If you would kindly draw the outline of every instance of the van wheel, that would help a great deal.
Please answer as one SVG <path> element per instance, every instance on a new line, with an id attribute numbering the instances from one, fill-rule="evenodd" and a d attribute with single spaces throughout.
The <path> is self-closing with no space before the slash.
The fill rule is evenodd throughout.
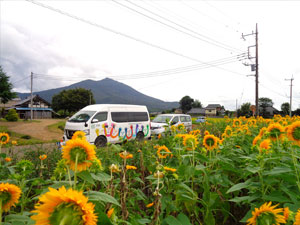
<path id="1" fill-rule="evenodd" d="M 136 138 L 137 141 L 143 141 L 144 137 L 144 133 L 140 131 L 140 132 L 137 133 Z"/>
<path id="2" fill-rule="evenodd" d="M 105 147 L 107 143 L 107 140 L 105 136 L 98 136 L 95 141 L 95 144 L 97 148 L 101 147 Z"/>

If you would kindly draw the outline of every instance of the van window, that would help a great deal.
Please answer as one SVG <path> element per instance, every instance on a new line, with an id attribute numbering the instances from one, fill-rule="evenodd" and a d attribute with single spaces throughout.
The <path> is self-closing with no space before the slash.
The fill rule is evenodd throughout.
<path id="1" fill-rule="evenodd" d="M 128 112 L 128 119 L 129 121 L 127 122 L 132 122 L 147 121 L 149 120 L 147 112 Z"/>
<path id="2" fill-rule="evenodd" d="M 180 116 L 180 121 L 183 122 L 187 122 L 187 120 L 185 116 Z"/>
<path id="3" fill-rule="evenodd" d="M 186 119 L 187 122 L 191 122 L 191 117 L 189 116 L 187 116 Z"/>
<path id="4" fill-rule="evenodd" d="M 78 112 L 71 117 L 68 121 L 71 122 L 87 122 L 90 118 L 92 116 L 95 114 L 95 111 L 80 111 Z"/>
<path id="5" fill-rule="evenodd" d="M 128 112 L 111 112 L 112 120 L 112 121 L 120 123 L 124 122 L 128 122 Z"/>
<path id="6" fill-rule="evenodd" d="M 173 124 L 175 124 L 179 122 L 179 117 L 177 116 L 173 118 L 172 123 Z"/>
<path id="7" fill-rule="evenodd" d="M 124 122 L 136 122 L 149 121 L 147 112 L 111 112 L 112 120 L 112 121 L 121 123 Z"/>
<path id="8" fill-rule="evenodd" d="M 100 122 L 108 120 L 107 119 L 107 112 L 100 112 L 96 114 L 93 119 L 96 119 Z"/>

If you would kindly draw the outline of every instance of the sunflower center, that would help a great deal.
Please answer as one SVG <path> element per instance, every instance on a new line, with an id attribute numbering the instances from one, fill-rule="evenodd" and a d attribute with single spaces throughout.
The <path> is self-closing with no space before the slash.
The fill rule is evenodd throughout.
<path id="1" fill-rule="evenodd" d="M 87 156 L 86 152 L 84 148 L 80 147 L 77 146 L 77 147 L 72 148 L 70 152 L 70 156 L 71 160 L 75 162 L 76 160 L 76 155 L 78 158 L 78 163 L 83 163 L 85 160 L 86 162 Z"/>
<path id="2" fill-rule="evenodd" d="M 214 141 L 212 138 L 208 138 L 206 141 L 206 144 L 209 146 L 213 146 L 215 142 Z"/>
<path id="3" fill-rule="evenodd" d="M 83 225 L 84 223 L 83 218 L 82 220 L 83 213 L 80 207 L 80 206 L 77 205 L 73 203 L 62 203 L 56 207 L 54 211 L 49 218 L 50 224 L 53 225 Z"/>
<path id="4" fill-rule="evenodd" d="M 0 200 L 2 201 L 2 205 L 4 205 L 11 200 L 11 194 L 9 192 L 3 191 L 5 192 L 0 192 Z"/>
<path id="5" fill-rule="evenodd" d="M 293 132 L 293 138 L 296 140 L 300 140 L 300 127 L 296 127 Z"/>
<path id="6" fill-rule="evenodd" d="M 273 128 L 270 132 L 270 136 L 273 138 L 277 138 L 281 135 L 281 131 L 277 128 Z"/>
<path id="7" fill-rule="evenodd" d="M 6 142 L 7 138 L 7 136 L 3 135 L 2 135 L 0 139 L 2 142 Z"/>
<path id="8" fill-rule="evenodd" d="M 264 212 L 266 213 L 262 213 L 257 219 L 257 223 L 255 224 L 264 224 L 268 225 L 267 224 L 271 225 L 274 224 L 278 224 L 278 222 L 277 222 L 274 214 L 269 212 Z"/>

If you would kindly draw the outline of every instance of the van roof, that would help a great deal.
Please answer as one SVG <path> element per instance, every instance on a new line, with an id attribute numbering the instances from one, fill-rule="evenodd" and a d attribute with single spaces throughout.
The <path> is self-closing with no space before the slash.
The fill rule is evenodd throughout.
<path id="1" fill-rule="evenodd" d="M 148 111 L 146 106 L 142 105 L 135 105 L 119 104 L 92 104 L 94 105 L 89 105 L 85 107 L 82 109 L 80 110 L 88 110 L 95 111 L 104 110 L 108 110 L 110 108 L 120 109 L 125 108 L 137 109 L 145 111 Z"/>
<path id="2" fill-rule="evenodd" d="M 162 116 L 160 115 L 167 116 L 191 116 L 187 114 L 160 114 L 157 116 Z"/>

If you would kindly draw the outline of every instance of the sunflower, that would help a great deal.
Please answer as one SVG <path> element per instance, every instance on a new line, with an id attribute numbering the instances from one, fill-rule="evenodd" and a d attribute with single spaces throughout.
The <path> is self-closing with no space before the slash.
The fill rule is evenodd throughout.
<path id="1" fill-rule="evenodd" d="M 211 133 L 209 131 L 205 130 L 204 135 L 209 135 Z"/>
<path id="2" fill-rule="evenodd" d="M 286 223 L 286 222 L 283 215 L 278 214 L 284 211 L 283 210 L 282 208 L 275 209 L 278 205 L 271 206 L 272 202 L 268 202 L 270 203 L 265 203 L 259 208 L 255 208 L 254 212 L 253 210 L 252 212 L 252 216 L 251 218 L 247 220 L 247 225 L 256 225 L 258 221 L 260 221 L 262 222 L 258 224 L 265 224 L 280 225 L 280 223 Z"/>
<path id="3" fill-rule="evenodd" d="M 208 134 L 210 135 L 205 135 L 203 140 L 203 144 L 207 150 L 212 150 L 216 148 L 217 148 L 218 144 L 218 138 L 213 135 L 212 135 Z"/>
<path id="4" fill-rule="evenodd" d="M 47 155 L 45 154 L 42 155 L 41 156 L 40 154 L 39 159 L 43 161 L 44 160 L 47 158 Z"/>
<path id="5" fill-rule="evenodd" d="M 172 172 L 176 172 L 177 170 L 175 168 L 165 167 L 164 167 L 163 166 L 164 170 Z"/>
<path id="6" fill-rule="evenodd" d="M 133 155 L 126 151 L 119 153 L 119 156 L 123 159 L 128 159 L 133 158 Z"/>
<path id="7" fill-rule="evenodd" d="M 77 131 L 73 134 L 72 139 L 74 140 L 75 139 L 79 139 L 86 140 L 85 134 L 86 136 L 85 132 L 81 131 Z"/>
<path id="8" fill-rule="evenodd" d="M 149 208 L 153 206 L 154 204 L 154 202 L 147 204 L 146 207 Z"/>
<path id="9" fill-rule="evenodd" d="M 267 129 L 268 128 L 265 127 L 261 128 L 259 133 L 258 136 L 262 137 L 265 133 Z"/>
<path id="10" fill-rule="evenodd" d="M 257 143 L 257 142 L 261 140 L 261 136 L 256 136 L 253 140 L 252 144 L 254 147 Z"/>
<path id="11" fill-rule="evenodd" d="M 17 141 L 12 141 L 12 143 L 11 141 L 12 145 L 17 145 Z"/>
<path id="12" fill-rule="evenodd" d="M 286 207 L 283 209 L 284 218 L 287 222 L 288 219 L 290 214 L 290 211 L 288 207 Z"/>
<path id="13" fill-rule="evenodd" d="M 288 125 L 287 133 L 288 139 L 292 141 L 298 145 L 299 147 L 300 145 L 300 121 L 297 121 L 293 123 L 289 126 Z"/>
<path id="14" fill-rule="evenodd" d="M 120 170 L 118 165 L 112 164 L 109 168 L 113 174 L 113 172 L 117 173 L 115 172 L 119 172 L 122 170 Z"/>
<path id="15" fill-rule="evenodd" d="M 284 131 L 284 127 L 278 123 L 272 123 L 274 124 L 270 124 L 267 128 L 268 133 L 269 131 L 269 136 L 272 141 L 276 141 L 277 139 L 280 140 L 283 138 Z"/>
<path id="16" fill-rule="evenodd" d="M 62 147 L 62 158 L 66 159 L 67 160 L 67 164 L 69 164 L 71 169 L 75 171 L 76 157 L 77 159 L 77 171 L 81 171 L 85 170 L 92 165 L 92 160 L 96 158 L 95 153 L 96 155 L 93 145 L 92 145 L 86 141 L 81 139 L 73 139 L 75 140 L 70 140 L 66 142 L 66 145 Z"/>
<path id="17" fill-rule="evenodd" d="M 136 170 L 137 168 L 137 167 L 129 165 L 126 165 L 126 169 L 129 170 Z"/>
<path id="18" fill-rule="evenodd" d="M 163 146 L 159 146 L 157 152 L 158 157 L 161 158 L 166 158 L 168 156 L 172 157 L 173 156 L 170 150 L 164 145 Z"/>
<path id="19" fill-rule="evenodd" d="M 187 147 L 185 148 L 188 150 L 194 150 L 197 146 L 199 143 L 196 137 L 196 136 L 188 134 L 184 136 L 183 141 L 183 145 Z"/>
<path id="20" fill-rule="evenodd" d="M 7 157 L 3 159 L 7 162 L 10 162 L 12 159 L 9 157 Z"/>
<path id="21" fill-rule="evenodd" d="M 114 208 L 111 208 L 111 209 L 107 211 L 107 216 L 109 219 L 112 215 L 114 211 Z"/>
<path id="22" fill-rule="evenodd" d="M 94 204 L 88 202 L 88 198 L 84 196 L 82 191 L 78 191 L 71 189 L 66 190 L 64 186 L 63 186 L 57 190 L 49 187 L 49 192 L 46 193 L 39 197 L 39 203 L 35 206 L 35 210 L 31 212 L 38 213 L 30 218 L 36 221 L 35 225 L 40 225 L 49 224 L 53 225 L 64 224 L 72 224 L 93 225 L 97 225 L 97 217 L 94 213 Z"/>
<path id="23" fill-rule="evenodd" d="M 300 209 L 298 209 L 297 213 L 296 213 L 294 225 L 300 225 Z"/>
<path id="24" fill-rule="evenodd" d="M 271 140 L 270 139 L 267 139 L 263 140 L 260 144 L 260 152 L 265 151 L 267 153 L 269 153 L 269 149 L 271 148 Z"/>
<path id="25" fill-rule="evenodd" d="M 201 132 L 198 128 L 197 130 L 193 130 L 189 132 L 190 135 L 194 135 L 195 136 L 200 135 Z"/>
<path id="26" fill-rule="evenodd" d="M 5 183 L 0 183 L 0 199 L 2 203 L 2 207 L 3 211 L 9 211 L 9 209 L 17 203 L 18 203 L 18 199 L 20 198 L 21 193 L 21 189 L 17 186 L 13 184 Z"/>
<path id="27" fill-rule="evenodd" d="M 224 129 L 224 134 L 226 137 L 230 137 L 232 134 L 232 128 L 230 126 L 226 126 L 225 131 Z"/>
<path id="28" fill-rule="evenodd" d="M 0 133 L 0 144 L 3 145 L 8 143 L 10 138 L 8 134 L 6 133 Z"/>
<path id="29" fill-rule="evenodd" d="M 178 130 L 181 131 L 185 129 L 185 128 L 184 124 L 179 124 L 177 127 Z"/>
<path id="30" fill-rule="evenodd" d="M 241 126 L 242 123 L 240 119 L 234 119 L 233 121 L 233 125 L 231 126 L 236 127 L 237 127 Z"/>

